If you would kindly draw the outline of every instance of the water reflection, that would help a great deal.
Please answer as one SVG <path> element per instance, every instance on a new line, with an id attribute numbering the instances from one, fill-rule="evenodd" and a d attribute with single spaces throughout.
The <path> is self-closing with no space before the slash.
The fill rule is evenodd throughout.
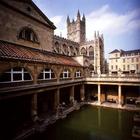
<path id="1" fill-rule="evenodd" d="M 120 110 L 113 109 L 89 106 L 86 106 L 82 108 L 82 109 L 71 114 L 65 119 L 64 120 L 60 120 L 55 124 L 51 126 L 49 126 L 45 133 L 41 134 L 41 135 L 36 137 L 36 139 L 41 140 L 113 140 L 131 140 L 132 119 L 133 113 L 134 112 L 131 112 Z"/>

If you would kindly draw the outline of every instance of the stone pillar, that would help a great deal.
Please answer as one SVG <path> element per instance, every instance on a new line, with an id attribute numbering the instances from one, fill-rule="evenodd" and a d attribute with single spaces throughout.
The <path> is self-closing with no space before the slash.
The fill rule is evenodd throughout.
<path id="1" fill-rule="evenodd" d="M 60 102 L 60 89 L 58 89 L 60 88 L 56 89 L 54 97 L 54 109 L 56 110 Z"/>
<path id="2" fill-rule="evenodd" d="M 32 119 L 34 122 L 38 120 L 38 116 L 37 105 L 37 93 L 35 94 L 33 94 L 31 100 L 31 115 Z"/>
<path id="3" fill-rule="evenodd" d="M 74 101 L 74 86 L 72 86 L 70 90 L 70 104 L 73 105 Z"/>
<path id="4" fill-rule="evenodd" d="M 80 90 L 80 97 L 81 101 L 84 101 L 85 99 L 85 89 L 84 84 L 82 84 Z"/>
<path id="5" fill-rule="evenodd" d="M 102 85 L 98 84 L 98 105 L 102 104 L 101 103 L 101 86 Z"/>
<path id="6" fill-rule="evenodd" d="M 121 107 L 122 107 L 121 92 L 121 85 L 118 85 L 118 106 Z"/>

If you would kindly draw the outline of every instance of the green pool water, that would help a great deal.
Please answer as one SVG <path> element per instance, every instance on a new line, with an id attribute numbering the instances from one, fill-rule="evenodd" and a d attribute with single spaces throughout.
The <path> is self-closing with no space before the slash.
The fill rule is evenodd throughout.
<path id="1" fill-rule="evenodd" d="M 115 109 L 98 107 L 88 105 L 83 107 L 78 111 L 75 111 L 67 116 L 67 118 L 62 120 L 57 121 L 56 123 L 48 127 L 46 131 L 42 134 L 36 137 L 36 139 L 41 140 L 133 140 L 131 136 L 132 127 L 133 123 L 133 116 L 134 112 Z"/>

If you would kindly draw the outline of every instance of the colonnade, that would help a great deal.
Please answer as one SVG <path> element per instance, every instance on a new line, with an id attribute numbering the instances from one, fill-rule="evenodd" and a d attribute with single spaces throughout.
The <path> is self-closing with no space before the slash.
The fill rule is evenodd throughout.
<path id="1" fill-rule="evenodd" d="M 121 85 L 118 85 L 118 107 L 122 107 L 122 89 Z M 98 105 L 101 105 L 102 101 L 101 100 L 101 84 L 98 84 Z"/>
<path id="2" fill-rule="evenodd" d="M 31 101 L 31 116 L 33 121 L 34 121 L 38 120 L 39 116 L 38 118 L 38 102 L 37 97 L 38 99 L 38 93 L 34 93 L 32 96 Z M 54 110 L 56 111 L 58 106 L 60 103 L 60 89 L 62 88 L 57 88 L 55 89 L 53 95 L 54 93 L 54 97 L 53 110 Z M 74 89 L 75 87 L 76 86 L 71 86 L 69 91 L 65 91 L 68 92 L 65 94 L 69 94 L 69 100 L 71 106 L 73 104 L 75 100 L 74 95 L 76 94 Z M 85 97 L 85 87 L 83 83 L 81 86 L 80 84 L 80 101 L 84 101 Z"/>

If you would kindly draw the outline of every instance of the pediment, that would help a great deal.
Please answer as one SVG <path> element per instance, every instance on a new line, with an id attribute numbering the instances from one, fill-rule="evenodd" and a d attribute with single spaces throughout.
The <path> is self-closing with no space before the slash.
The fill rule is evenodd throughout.
<path id="1" fill-rule="evenodd" d="M 38 20 L 39 21 L 45 24 L 54 29 L 55 29 L 55 27 L 52 22 L 48 19 L 46 15 L 44 15 L 40 9 L 30 0 L 26 1 L 28 0 L 20 0 L 22 1 L 16 0 L 3 0 L 4 2 L 5 3 L 9 5 L 15 9 L 16 9 L 21 12 L 28 16 Z"/>

